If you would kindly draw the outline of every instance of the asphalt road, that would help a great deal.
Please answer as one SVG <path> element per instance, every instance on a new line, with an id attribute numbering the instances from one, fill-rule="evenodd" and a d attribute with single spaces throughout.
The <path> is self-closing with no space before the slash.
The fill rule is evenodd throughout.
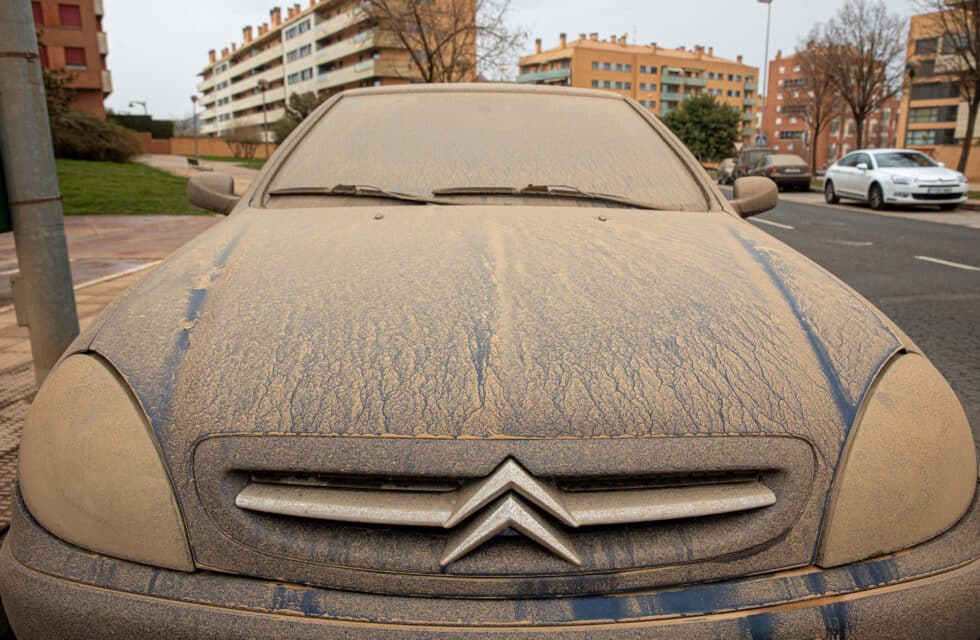
<path id="1" fill-rule="evenodd" d="M 874 303 L 901 327 L 924 351 L 947 378 L 960 397 L 971 423 L 976 441 L 980 444 L 980 229 L 969 228 L 783 201 L 776 210 L 752 219 L 752 223 L 801 252 L 839 277 Z"/>

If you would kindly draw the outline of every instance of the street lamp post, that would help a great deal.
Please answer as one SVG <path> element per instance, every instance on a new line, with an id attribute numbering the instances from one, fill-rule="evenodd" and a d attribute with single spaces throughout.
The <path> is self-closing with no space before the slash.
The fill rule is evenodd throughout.
<path id="1" fill-rule="evenodd" d="M 199 135 L 198 130 L 198 116 L 196 108 L 198 97 L 192 94 L 191 99 L 193 107 L 193 116 L 194 138 L 194 150 L 195 160 L 199 163 L 200 159 L 199 156 L 199 144 L 198 139 Z"/>
<path id="2" fill-rule="evenodd" d="M 268 87 L 268 83 L 265 79 L 258 81 L 258 87 L 262 95 L 263 128 L 263 136 L 265 151 L 265 157 L 267 161 L 270 156 L 268 134 L 268 125 L 266 104 L 265 93 Z"/>
<path id="3" fill-rule="evenodd" d="M 763 97 L 762 103 L 763 107 L 763 115 L 768 107 L 768 96 L 769 98 L 768 85 L 769 56 L 771 25 L 771 9 L 773 0 L 756 0 L 759 2 L 767 5 L 766 37 L 765 40 L 765 57 L 763 63 L 763 79 L 762 90 L 759 95 Z"/>
<path id="4" fill-rule="evenodd" d="M 144 111 L 144 115 L 149 115 L 148 112 L 147 103 L 144 101 L 131 101 L 128 106 L 132 108 L 136 105 L 141 106 Z"/>

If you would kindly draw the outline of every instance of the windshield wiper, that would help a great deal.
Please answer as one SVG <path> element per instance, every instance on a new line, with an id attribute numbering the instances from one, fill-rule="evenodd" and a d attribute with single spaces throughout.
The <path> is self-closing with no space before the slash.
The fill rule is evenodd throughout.
<path id="1" fill-rule="evenodd" d="M 433 195 L 437 196 L 470 195 L 503 195 L 566 198 L 580 199 L 617 204 L 633 208 L 652 210 L 658 210 L 662 208 L 653 204 L 619 196 L 585 191 L 575 187 L 564 185 L 541 185 L 531 184 L 524 188 L 500 187 L 466 187 L 439 189 L 433 191 Z"/>
<path id="2" fill-rule="evenodd" d="M 396 192 L 389 191 L 368 185 L 351 185 L 339 184 L 332 187 L 288 187 L 273 189 L 267 192 L 269 196 L 331 196 L 377 198 L 419 204 L 454 205 L 454 203 Z"/>

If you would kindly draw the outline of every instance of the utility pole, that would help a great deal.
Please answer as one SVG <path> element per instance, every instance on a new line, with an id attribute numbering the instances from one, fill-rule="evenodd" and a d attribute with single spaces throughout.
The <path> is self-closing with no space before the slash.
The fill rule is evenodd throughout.
<path id="1" fill-rule="evenodd" d="M 771 10 L 773 0 L 757 0 L 759 3 L 767 4 L 766 38 L 765 39 L 765 58 L 763 62 L 763 83 L 759 95 L 763 96 L 762 103 L 763 121 L 765 112 L 768 110 L 768 101 L 769 97 L 768 84 L 769 56 L 771 25 Z M 763 135 L 768 132 L 762 131 Z"/>
<path id="2" fill-rule="evenodd" d="M 194 151 L 195 159 L 199 165 L 200 159 L 199 155 L 198 130 L 198 116 L 196 108 L 198 97 L 196 94 L 191 96 L 193 108 L 194 143 Z"/>
<path id="3" fill-rule="evenodd" d="M 268 134 L 268 125 L 266 103 L 265 93 L 268 87 L 267 81 L 263 79 L 258 82 L 258 87 L 261 91 L 262 97 L 263 127 L 263 136 L 265 151 L 265 159 L 268 160 L 270 156 Z"/>
<path id="4" fill-rule="evenodd" d="M 62 201 L 58 184 L 32 9 L 30 0 L 8 0 L 0 14 L 0 42 L 3 50 L 0 54 L 0 149 L 13 223 L 16 250 L 22 285 L 26 287 L 27 313 L 36 378 L 40 385 L 79 331 L 63 218 Z"/>

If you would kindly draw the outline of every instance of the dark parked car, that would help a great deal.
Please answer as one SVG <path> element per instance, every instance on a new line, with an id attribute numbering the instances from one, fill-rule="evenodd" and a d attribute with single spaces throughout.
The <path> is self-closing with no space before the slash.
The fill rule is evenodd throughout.
<path id="1" fill-rule="evenodd" d="M 641 105 L 616 94 L 560 88 L 464 84 L 362 89 L 335 95 L 298 127 L 239 200 L 228 176 L 201 175 L 188 186 L 194 203 L 231 215 L 160 264 L 70 347 L 36 396 L 25 425 L 12 523 L 0 554 L 0 594 L 19 640 L 102 639 L 716 638 L 785 637 L 977 638 L 980 524 L 974 440 L 955 393 L 918 347 L 875 307 L 821 268 L 743 219 L 776 206 L 776 187 L 766 178 L 739 179 L 729 202 L 676 137 Z"/>
<path id="2" fill-rule="evenodd" d="M 775 149 L 766 147 L 756 147 L 752 148 L 746 148 L 741 151 L 738 157 L 735 173 L 735 178 L 745 177 L 749 176 L 753 170 L 761 164 L 767 157 L 776 153 Z"/>
<path id="3" fill-rule="evenodd" d="M 761 164 L 751 171 L 750 175 L 769 178 L 774 181 L 780 190 L 788 189 L 795 190 L 810 191 L 812 176 L 808 164 L 801 157 L 794 155 L 769 155 L 762 160 Z"/>
<path id="4" fill-rule="evenodd" d="M 737 160 L 734 158 L 725 158 L 719 165 L 717 176 L 717 183 L 723 185 L 730 185 L 734 183 L 735 179 L 735 172 L 737 165 Z"/>

